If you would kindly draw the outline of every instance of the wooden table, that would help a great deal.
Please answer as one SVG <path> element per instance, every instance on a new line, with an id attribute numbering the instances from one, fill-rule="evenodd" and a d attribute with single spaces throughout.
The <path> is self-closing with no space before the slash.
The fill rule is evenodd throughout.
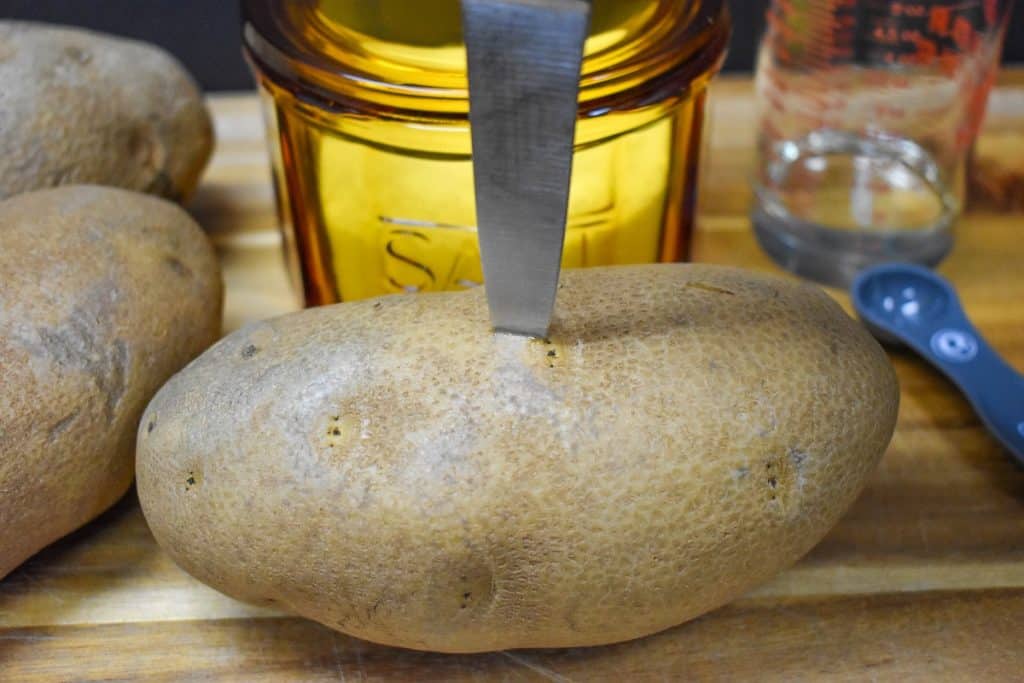
<path id="1" fill-rule="evenodd" d="M 656 636 L 616 646 L 583 650 L 509 652 L 475 656 L 443 656 L 388 649 L 349 638 L 307 621 L 237 603 L 201 585 L 179 570 L 151 539 L 133 493 L 100 520 L 40 554 L 0 583 L 0 681 L 264 681 L 369 680 L 502 681 L 791 680 L 1024 681 L 1024 471 L 1013 466 L 951 386 L 912 356 L 892 354 L 903 388 L 899 426 L 891 447 L 861 498 L 826 539 L 792 569 L 714 613 Z M 1004 209 L 1024 204 L 1024 70 L 1008 74 L 995 96 L 978 155 L 979 182 L 989 198 L 961 224 L 959 246 L 942 269 L 961 289 L 966 306 L 990 341 L 1018 367 L 1024 365 L 1024 216 Z M 281 265 L 261 121 L 253 95 L 213 97 L 220 145 L 205 182 L 191 207 L 222 251 L 228 288 L 226 328 L 294 308 Z M 745 214 L 753 132 L 749 81 L 719 80 L 712 99 L 711 134 L 703 177 L 702 210 L 694 253 L 698 260 L 775 269 L 755 246 Z"/>

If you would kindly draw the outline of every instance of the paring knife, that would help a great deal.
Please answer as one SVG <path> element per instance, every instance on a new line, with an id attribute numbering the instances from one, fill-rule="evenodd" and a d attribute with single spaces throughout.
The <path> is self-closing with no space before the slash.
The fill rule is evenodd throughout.
<path id="1" fill-rule="evenodd" d="M 462 0 L 463 28 L 466 43 L 470 91 L 470 115 L 477 218 L 486 292 L 494 330 L 545 338 L 553 313 L 565 233 L 583 51 L 590 20 L 590 0 Z"/>

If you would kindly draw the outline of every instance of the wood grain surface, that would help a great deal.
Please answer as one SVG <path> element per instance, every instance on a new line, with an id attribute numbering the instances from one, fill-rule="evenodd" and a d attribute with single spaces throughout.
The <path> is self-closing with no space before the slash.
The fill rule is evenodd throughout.
<path id="1" fill-rule="evenodd" d="M 446 656 L 394 650 L 358 641 L 297 618 L 240 604 L 199 584 L 176 567 L 152 541 L 133 493 L 99 520 L 41 553 L 0 583 L 0 681 L 540 681 L 819 680 L 854 681 L 1024 681 L 1024 471 L 1012 464 L 949 384 L 907 353 L 893 352 L 903 392 L 899 426 L 894 441 L 864 494 L 827 538 L 793 568 L 727 606 L 693 622 L 646 639 L 604 648 Z M 1024 206 L 1024 132 L 1024 71 L 1004 76 L 976 156 L 975 209 L 960 223 L 958 248 L 940 270 L 955 282 L 979 328 L 1018 368 L 1024 365 L 1024 214 L 1012 212 Z M 191 208 L 221 249 L 228 288 L 226 329 L 295 308 L 280 254 L 260 116 L 255 96 L 214 96 L 219 147 L 211 168 Z M 722 79 L 714 87 L 695 259 L 775 271 L 754 243 L 746 216 L 754 130 L 749 81 Z"/>

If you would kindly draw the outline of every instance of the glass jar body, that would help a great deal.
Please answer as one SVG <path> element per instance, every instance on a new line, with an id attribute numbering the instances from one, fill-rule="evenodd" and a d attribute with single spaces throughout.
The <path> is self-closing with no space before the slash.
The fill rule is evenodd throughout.
<path id="1" fill-rule="evenodd" d="M 448 22 L 406 30 L 377 10 L 358 12 L 350 1 L 309 2 L 306 19 L 268 25 L 267 0 L 247 2 L 246 47 L 261 89 L 271 139 L 275 181 L 289 259 L 308 306 L 396 293 L 461 289 L 483 283 L 476 232 L 471 150 L 461 46 L 455 42 L 458 0 L 433 0 Z M 671 0 L 644 0 L 625 13 L 600 14 L 614 3 L 595 0 L 595 24 L 588 42 L 590 73 L 585 62 L 563 265 L 573 267 L 682 260 L 687 256 L 692 224 L 706 85 L 720 64 L 729 27 L 724 9 Z M 660 38 L 665 44 L 624 49 L 623 39 L 604 35 L 634 31 L 633 42 L 687 17 L 695 28 Z M 299 35 L 314 16 L 327 23 L 331 41 L 312 41 Z M 349 77 L 329 82 L 325 63 L 352 55 Z M 392 10 L 416 13 L 408 2 L 391 1 Z M 684 58 L 672 63 L 673 49 Z M 657 59 L 672 66 L 659 70 Z M 646 17 L 635 12 L 646 4 Z M 391 73 L 402 64 L 405 74 Z"/>

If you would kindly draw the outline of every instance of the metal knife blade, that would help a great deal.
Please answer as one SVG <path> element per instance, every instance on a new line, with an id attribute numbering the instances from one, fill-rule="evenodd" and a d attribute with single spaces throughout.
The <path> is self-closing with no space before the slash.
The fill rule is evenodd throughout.
<path id="1" fill-rule="evenodd" d="M 589 26 L 590 0 L 462 0 L 463 27 L 466 44 L 470 90 L 470 115 L 477 219 L 486 292 L 494 330 L 545 338 L 554 308 L 565 233 L 583 50 Z"/>

